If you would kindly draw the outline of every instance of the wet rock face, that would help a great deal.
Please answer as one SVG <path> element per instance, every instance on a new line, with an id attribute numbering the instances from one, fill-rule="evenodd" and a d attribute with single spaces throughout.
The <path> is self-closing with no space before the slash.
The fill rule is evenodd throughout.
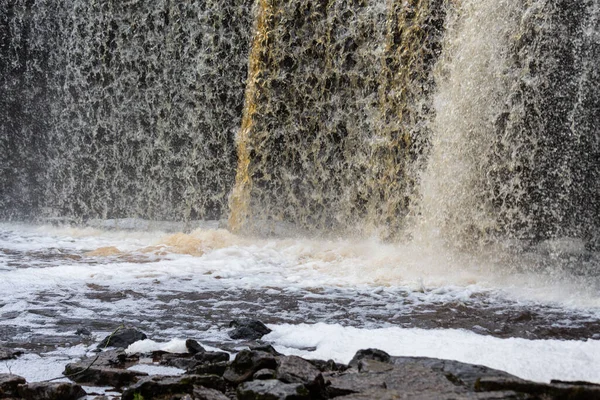
<path id="1" fill-rule="evenodd" d="M 53 382 L 47 382 L 43 383 L 32 383 L 21 385 L 19 386 L 18 391 L 19 397 L 25 400 L 78 400 L 87 394 L 80 386 L 69 383 L 59 382 L 51 383 Z"/>
<path id="2" fill-rule="evenodd" d="M 123 400 L 132 400 L 138 397 L 157 400 L 188 399 L 222 400 L 226 399 L 293 400 L 312 399 L 316 400 L 336 398 L 353 400 L 366 399 L 389 399 L 406 398 L 427 400 L 442 399 L 466 400 L 471 399 L 577 399 L 594 399 L 600 397 L 600 386 L 581 382 L 570 383 L 556 382 L 549 384 L 530 382 L 491 368 L 454 361 L 419 357 L 393 357 L 379 349 L 365 349 L 357 352 L 350 366 L 337 364 L 332 361 L 306 360 L 300 357 L 281 355 L 268 346 L 263 346 L 259 349 L 243 350 L 231 361 L 220 361 L 221 369 L 211 374 L 198 374 L 198 370 L 213 368 L 215 364 L 210 361 L 201 361 L 181 376 L 134 376 L 123 390 Z M 131 373 L 125 369 L 137 356 L 127 356 L 122 352 L 106 352 L 98 362 L 98 367 L 86 371 L 88 382 L 98 385 L 123 386 L 123 378 L 117 377 L 111 381 L 104 378 L 108 373 Z M 156 351 L 153 356 L 155 362 L 165 365 L 172 365 L 189 361 L 198 362 L 196 357 L 204 353 L 171 354 Z M 25 387 L 23 378 L 0 374 L 0 389 L 10 394 Z M 81 366 L 87 365 L 84 359 Z"/>
<path id="3" fill-rule="evenodd" d="M 4 348 L 0 348 L 0 361 L 3 360 L 8 360 L 16 358 L 24 352 L 21 351 Z"/>
<path id="4" fill-rule="evenodd" d="M 249 45 L 253 24 L 252 1 L 240 0 L 177 2 L 166 0 L 126 3 L 96 2 L 69 0 L 51 3 L 39 0 L 9 0 L 0 3 L 0 155 L 0 165 L 0 215 L 37 215 L 44 206 L 50 214 L 79 218 L 138 216 L 157 219 L 216 218 L 226 210 L 228 192 L 233 182 L 236 159 L 234 137 L 241 121 Z"/>
<path id="5" fill-rule="evenodd" d="M 253 374 L 262 369 L 275 369 L 277 366 L 277 360 L 275 356 L 269 353 L 261 351 L 242 350 L 237 355 L 231 364 L 224 373 L 223 377 L 229 382 L 236 385 L 250 379 L 253 375 Z"/>
<path id="6" fill-rule="evenodd" d="M 26 382 L 25 378 L 21 377 L 17 375 L 9 374 L 0 374 L 0 398 L 9 398 L 17 395 L 18 391 L 18 386 Z"/>
<path id="7" fill-rule="evenodd" d="M 103 349 L 107 347 L 127 348 L 130 345 L 140 340 L 147 339 L 147 336 L 142 332 L 134 328 L 125 328 L 127 329 L 122 329 L 108 336 L 98 345 L 98 349 Z"/>
<path id="8" fill-rule="evenodd" d="M 230 323 L 230 327 L 235 327 L 228 335 L 233 339 L 240 339 L 255 340 L 259 339 L 263 336 L 271 332 L 271 329 L 270 329 L 260 321 L 256 320 L 235 320 Z"/>
<path id="9" fill-rule="evenodd" d="M 239 386 L 237 390 L 237 398 L 241 400 L 311 400 L 310 393 L 306 387 L 299 383 L 284 383 L 278 380 L 264 380 L 262 381 L 258 381 L 246 382 Z"/>
<path id="10" fill-rule="evenodd" d="M 137 383 L 131 386 L 124 391 L 122 397 L 123 400 L 134 400 L 138 395 L 148 399 L 156 397 L 159 398 L 166 395 L 193 393 L 196 388 L 205 388 L 221 392 L 225 390 L 225 382 L 222 378 L 212 375 L 186 375 L 182 377 L 173 377 L 161 376 L 147 377 L 142 379 Z M 208 391 L 207 395 L 212 392 Z"/>
<path id="11" fill-rule="evenodd" d="M 367 349 L 363 350 L 359 350 L 348 364 L 353 367 L 358 367 L 360 361 L 364 359 L 369 360 L 374 360 L 382 362 L 390 362 L 390 355 L 380 350 L 376 349 Z"/>
<path id="12" fill-rule="evenodd" d="M 123 351 L 108 351 L 98 354 L 97 356 L 84 359 L 78 362 L 67 364 L 63 373 L 67 377 L 75 382 L 101 386 L 110 386 L 119 388 L 129 385 L 138 381 L 140 377 L 148 376 L 143 372 L 133 371 L 125 369 L 135 364 L 139 358 L 137 355 L 129 356 Z"/>

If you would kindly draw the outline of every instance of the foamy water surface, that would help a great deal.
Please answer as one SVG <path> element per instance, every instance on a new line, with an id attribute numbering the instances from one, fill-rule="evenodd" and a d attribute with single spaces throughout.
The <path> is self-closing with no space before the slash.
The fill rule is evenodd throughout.
<path id="1" fill-rule="evenodd" d="M 166 233 L 160 230 L 114 230 L 5 224 L 0 224 L 0 343 L 26 348 L 64 362 L 78 356 L 121 323 L 139 326 L 155 340 L 192 337 L 212 345 L 231 341 L 226 334 L 227 321 L 244 316 L 259 317 L 275 329 L 268 339 L 287 352 L 346 361 L 360 347 L 380 347 L 394 355 L 419 355 L 454 359 L 501 368 L 530 379 L 586 379 L 600 382 L 600 377 L 584 371 L 595 368 L 600 344 L 597 327 L 600 304 L 597 277 L 548 267 L 540 269 L 538 260 L 527 254 L 519 256 L 521 261 L 535 260 L 536 268 L 506 264 L 507 252 L 469 257 L 444 250 L 432 243 L 384 244 L 375 240 L 295 239 L 256 239 L 237 236 L 210 224 L 189 233 Z M 91 329 L 93 336 L 85 340 L 73 334 L 77 326 Z M 514 355 L 511 365 L 502 364 L 500 348 Z M 551 361 L 556 367 L 543 374 L 541 364 Z M 84 350 L 73 353 L 73 345 L 83 346 Z M 345 338 L 331 343 L 326 336 Z M 407 338 L 420 344 L 408 347 Z M 465 352 L 472 345 L 482 350 Z M 398 341 L 380 339 L 398 336 Z M 553 355 L 565 363 L 555 363 Z M 557 259 L 550 256 L 548 266 Z M 433 346 L 440 341 L 447 345 Z"/>

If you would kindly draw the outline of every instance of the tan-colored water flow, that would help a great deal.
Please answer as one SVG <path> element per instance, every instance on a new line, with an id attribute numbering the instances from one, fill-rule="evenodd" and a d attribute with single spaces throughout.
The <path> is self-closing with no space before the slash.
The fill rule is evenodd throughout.
<path id="1" fill-rule="evenodd" d="M 255 38 L 250 60 L 250 69 L 243 125 L 238 138 L 238 178 L 231 200 L 230 226 L 236 230 L 246 229 L 268 232 L 282 221 L 304 230 L 334 230 L 374 233 L 387 237 L 397 234 L 402 225 L 413 186 L 411 165 L 425 149 L 432 83 L 430 73 L 439 50 L 445 10 L 440 1 L 417 1 L 407 2 L 393 1 L 315 2 L 260 2 Z"/>
<path id="2" fill-rule="evenodd" d="M 246 84 L 245 101 L 240 132 L 236 138 L 238 159 L 235 185 L 230 198 L 230 205 L 229 228 L 235 232 L 240 231 L 248 218 L 249 197 L 251 190 L 252 180 L 249 169 L 251 154 L 251 145 L 249 137 L 253 128 L 254 118 L 257 111 L 257 103 L 260 99 L 260 80 L 265 68 L 264 59 L 269 51 L 268 44 L 268 36 L 272 28 L 274 7 L 270 0 L 259 0 L 257 4 L 255 34 L 249 56 L 248 76 Z"/>

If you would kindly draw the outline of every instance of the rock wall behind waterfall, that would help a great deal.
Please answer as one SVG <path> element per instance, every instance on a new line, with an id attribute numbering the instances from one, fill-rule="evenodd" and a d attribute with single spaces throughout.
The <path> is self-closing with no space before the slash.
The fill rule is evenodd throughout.
<path id="1" fill-rule="evenodd" d="M 38 210 L 43 191 L 43 174 L 47 135 L 50 128 L 49 115 L 50 82 L 49 52 L 44 37 L 52 30 L 53 23 L 51 15 L 36 15 L 32 2 L 0 0 L 0 215 L 15 214 L 21 216 L 34 215 Z"/>
<path id="2" fill-rule="evenodd" d="M 428 0 L 398 1 L 286 1 L 268 0 L 262 2 L 264 39 L 255 43 L 256 86 L 250 99 L 252 115 L 240 144 L 248 154 L 248 161 L 237 183 L 245 182 L 247 202 L 235 202 L 233 212 L 237 213 L 236 207 L 247 207 L 246 214 L 233 222 L 251 229 L 268 230 L 277 222 L 291 222 L 297 227 L 308 229 L 342 229 L 365 233 L 376 231 L 387 237 L 397 232 L 403 224 L 414 182 L 414 162 L 426 149 L 432 84 L 431 71 L 440 48 L 445 9 L 442 1 Z"/>
<path id="3" fill-rule="evenodd" d="M 137 2 L 67 0 L 58 2 L 44 1 L 2 0 L 2 11 L 9 23 L 4 25 L 9 49 L 3 53 L 9 75 L 3 86 L 11 105 L 2 109 L 9 123 L 3 123 L 3 158 L 10 160 L 0 179 L 14 194 L 9 196 L 22 209 L 21 191 L 34 188 L 43 215 L 84 218 L 129 217 L 133 216 L 154 219 L 216 218 L 225 212 L 236 163 L 234 137 L 241 120 L 248 51 L 253 16 L 251 2 L 246 0 L 186 2 L 163 0 Z M 39 168 L 34 182 L 24 182 L 33 175 L 23 170 L 12 177 L 20 164 Z M 32 149 L 32 138 L 39 139 L 38 152 Z M 20 115 L 10 111 L 19 107 Z"/>

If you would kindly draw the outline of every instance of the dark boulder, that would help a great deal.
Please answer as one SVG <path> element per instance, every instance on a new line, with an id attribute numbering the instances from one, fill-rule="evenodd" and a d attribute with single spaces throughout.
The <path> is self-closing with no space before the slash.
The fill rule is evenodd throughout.
<path id="1" fill-rule="evenodd" d="M 255 380 L 264 380 L 275 379 L 277 374 L 275 370 L 271 369 L 266 369 L 266 368 L 258 371 L 253 375 L 252 379 Z"/>
<path id="2" fill-rule="evenodd" d="M 452 383 L 443 374 L 425 366 L 417 364 L 396 365 L 375 360 L 363 359 L 361 363 L 362 369 L 352 368 L 340 374 L 331 375 L 327 377 L 328 386 L 327 391 L 331 397 L 362 393 L 373 390 L 392 390 L 414 394 L 419 393 L 442 393 L 457 397 L 462 393 L 466 393 L 467 389 Z"/>
<path id="3" fill-rule="evenodd" d="M 223 352 L 211 352 L 205 351 L 207 352 L 198 353 L 193 356 L 195 360 L 200 363 L 211 363 L 226 362 L 230 360 L 230 357 L 229 353 Z"/>
<path id="4" fill-rule="evenodd" d="M 21 384 L 25 384 L 26 382 L 25 378 L 17 375 L 9 374 L 0 374 L 0 398 L 8 398 L 13 396 L 17 396 L 18 390 L 18 386 Z"/>
<path id="5" fill-rule="evenodd" d="M 349 368 L 346 364 L 337 363 L 332 360 L 326 360 L 328 361 L 323 360 L 311 359 L 312 360 L 307 360 L 322 372 L 343 372 Z"/>
<path id="6" fill-rule="evenodd" d="M 137 382 L 140 377 L 148 376 L 143 372 L 133 371 L 125 369 L 136 363 L 140 357 L 133 355 L 128 355 L 123 351 L 108 351 L 99 353 L 97 356 L 84 359 L 74 363 L 68 363 L 63 374 L 67 377 L 75 382 L 93 385 L 118 387 L 122 387 Z"/>
<path id="7" fill-rule="evenodd" d="M 217 390 L 200 386 L 194 386 L 193 393 L 193 400 L 228 400 L 230 399 L 221 392 Z"/>
<path id="8" fill-rule="evenodd" d="M 191 370 L 200 363 L 190 354 L 185 353 L 183 354 L 168 353 L 162 352 L 153 352 L 153 360 L 160 363 L 158 364 L 163 365 L 174 367 L 185 370 Z"/>
<path id="9" fill-rule="evenodd" d="M 229 362 L 218 362 L 214 363 L 205 363 L 196 365 L 194 368 L 187 370 L 187 373 L 198 374 L 200 375 L 205 374 L 211 374 L 221 376 L 223 376 L 230 364 Z"/>
<path id="10" fill-rule="evenodd" d="M 237 390 L 237 395 L 239 400 L 307 400 L 312 399 L 310 392 L 305 386 L 299 383 L 284 383 L 278 380 L 262 380 L 258 381 L 246 382 L 240 385 Z"/>
<path id="11" fill-rule="evenodd" d="M 259 339 L 263 336 L 271 332 L 271 330 L 260 321 L 256 320 L 244 319 L 246 320 L 237 320 L 231 321 L 229 326 L 235 328 L 228 335 L 233 339 L 238 339 L 255 340 Z"/>
<path id="12" fill-rule="evenodd" d="M 523 396 L 513 392 L 499 392 L 477 393 L 469 392 L 457 394 L 458 393 L 441 393 L 433 391 L 427 392 L 409 392 L 396 390 L 380 389 L 373 388 L 362 392 L 340 397 L 336 397 L 336 400 L 395 400 L 400 399 L 423 400 L 533 400 L 532 398 Z"/>
<path id="13" fill-rule="evenodd" d="M 392 357 L 390 362 L 395 365 L 417 364 L 429 368 L 434 371 L 442 373 L 447 379 L 456 384 L 464 386 L 472 390 L 478 380 L 484 377 L 489 377 L 506 378 L 514 380 L 520 380 L 520 378 L 502 371 L 479 365 L 463 363 L 458 361 L 421 357 Z"/>
<path id="14" fill-rule="evenodd" d="M 580 400 L 596 399 L 600 399 L 600 385 L 596 385 L 584 382 L 564 383 L 550 383 L 550 384 L 526 381 L 518 378 L 492 377 L 482 377 L 476 382 L 475 389 L 479 391 L 512 391 L 529 394 L 537 398 Z"/>
<path id="15" fill-rule="evenodd" d="M 202 346 L 195 340 L 191 339 L 187 339 L 186 342 L 186 347 L 189 353 L 192 354 L 203 353 L 206 351 L 203 346 Z"/>
<path id="16" fill-rule="evenodd" d="M 267 352 L 275 356 L 282 356 L 283 354 L 278 352 L 272 345 L 266 344 L 262 344 L 264 345 L 250 346 L 250 350 Z"/>
<path id="17" fill-rule="evenodd" d="M 276 369 L 277 365 L 277 361 L 275 356 L 269 353 L 261 351 L 241 350 L 237 355 L 225 372 L 223 376 L 226 380 L 235 385 L 251 379 L 256 372 L 262 369 Z"/>
<path id="18" fill-rule="evenodd" d="M 366 359 L 374 360 L 382 362 L 389 362 L 391 358 L 389 354 L 381 350 L 369 348 L 370 349 L 365 349 L 357 351 L 355 355 L 349 363 L 349 366 L 356 368 L 361 360 Z"/>
<path id="19" fill-rule="evenodd" d="M 278 358 L 277 363 L 277 379 L 286 383 L 302 383 L 308 386 L 323 386 L 323 377 L 320 370 L 308 361 L 296 356 L 283 356 Z"/>
<path id="20" fill-rule="evenodd" d="M 14 359 L 23 354 L 23 352 L 22 351 L 14 350 L 6 348 L 0 348 L 0 360 L 5 360 Z"/>
<path id="21" fill-rule="evenodd" d="M 76 335 L 83 336 L 91 336 L 91 331 L 86 328 L 81 327 L 83 328 L 78 328 L 75 333 Z"/>
<path id="22" fill-rule="evenodd" d="M 181 394 L 192 393 L 193 389 L 193 385 L 189 382 L 182 382 L 179 377 L 152 376 L 140 379 L 137 383 L 124 390 L 122 396 L 122 400 L 133 400 L 140 397 L 140 396 L 145 399 L 166 395 Z"/>
<path id="23" fill-rule="evenodd" d="M 41 382 L 39 383 L 32 383 L 20 385 L 18 388 L 18 396 L 25 400 L 76 400 L 86 396 L 87 393 L 78 385 L 66 382 Z"/>
<path id="24" fill-rule="evenodd" d="M 137 394 L 145 398 L 150 399 L 159 396 L 181 394 L 192 394 L 196 386 L 200 386 L 211 389 L 223 392 L 225 389 L 225 383 L 222 378 L 212 375 L 185 375 L 180 377 L 160 376 L 145 377 L 135 384 L 123 391 L 122 400 L 134 400 Z"/>
<path id="25" fill-rule="evenodd" d="M 104 338 L 102 342 L 98 345 L 98 349 L 103 349 L 107 347 L 127 348 L 130 345 L 140 340 L 147 339 L 147 336 L 142 332 L 134 328 L 125 328 L 118 331 Z"/>

